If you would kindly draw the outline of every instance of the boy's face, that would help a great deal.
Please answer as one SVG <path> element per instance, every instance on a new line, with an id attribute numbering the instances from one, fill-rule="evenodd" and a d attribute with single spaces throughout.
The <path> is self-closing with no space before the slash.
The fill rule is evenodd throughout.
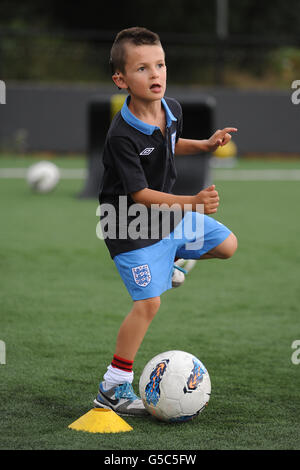
<path id="1" fill-rule="evenodd" d="M 126 58 L 125 73 L 114 74 L 113 79 L 116 85 L 120 88 L 127 89 L 131 95 L 144 100 L 154 101 L 163 98 L 166 88 L 166 74 L 165 55 L 161 45 L 146 45 L 136 46 L 130 43 L 126 45 Z"/>

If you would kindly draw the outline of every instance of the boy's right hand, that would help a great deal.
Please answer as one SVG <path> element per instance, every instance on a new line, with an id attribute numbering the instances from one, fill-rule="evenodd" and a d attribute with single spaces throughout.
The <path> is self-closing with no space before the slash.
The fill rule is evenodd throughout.
<path id="1" fill-rule="evenodd" d="M 218 192 L 215 188 L 215 185 L 212 185 L 207 188 L 204 189 L 197 194 L 196 193 L 195 198 L 196 204 L 203 204 L 204 206 L 204 214 L 211 214 L 216 213 L 219 205 L 219 197 Z"/>
<path id="2" fill-rule="evenodd" d="M 170 193 L 166 193 L 150 189 L 149 187 L 130 194 L 133 200 L 136 204 L 143 204 L 150 208 L 152 205 L 159 206 L 167 206 L 171 207 L 174 205 L 179 206 L 184 210 L 186 203 L 190 209 L 192 205 L 192 210 L 207 214 L 211 214 L 216 213 L 219 205 L 219 195 L 215 188 L 215 185 L 212 185 L 204 189 L 197 194 L 192 196 L 190 195 L 175 195 Z M 202 205 L 199 207 L 196 205 Z M 204 211 L 202 210 L 204 205 Z"/>

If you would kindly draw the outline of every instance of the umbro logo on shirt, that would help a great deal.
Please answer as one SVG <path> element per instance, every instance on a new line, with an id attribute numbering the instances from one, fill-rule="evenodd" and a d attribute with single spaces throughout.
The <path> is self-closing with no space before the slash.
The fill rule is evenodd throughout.
<path id="1" fill-rule="evenodd" d="M 155 148 L 146 148 L 138 155 L 142 156 L 145 155 L 149 155 L 154 149 Z"/>

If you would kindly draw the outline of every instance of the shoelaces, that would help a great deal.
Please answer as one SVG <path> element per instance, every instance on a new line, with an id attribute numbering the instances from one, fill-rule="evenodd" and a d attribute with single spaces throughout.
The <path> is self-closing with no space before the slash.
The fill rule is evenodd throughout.
<path id="1" fill-rule="evenodd" d="M 185 274 L 187 274 L 187 270 L 186 270 L 183 268 L 174 264 L 173 269 L 173 273 L 175 269 L 176 269 L 184 273 Z"/>
<path id="2" fill-rule="evenodd" d="M 115 395 L 116 399 L 125 398 L 127 398 L 133 401 L 139 398 L 134 393 L 131 383 L 125 383 L 123 384 L 122 384 L 116 388 Z"/>

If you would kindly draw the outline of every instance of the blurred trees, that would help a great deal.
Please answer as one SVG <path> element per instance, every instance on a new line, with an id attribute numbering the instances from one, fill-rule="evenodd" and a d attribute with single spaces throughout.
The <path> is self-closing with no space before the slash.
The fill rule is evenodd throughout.
<path id="1" fill-rule="evenodd" d="M 131 0 L 97 1 L 87 0 L 83 1 L 59 0 L 27 0 L 23 2 L 16 0 L 0 0 L 0 26 L 4 27 L 22 24 L 31 27 L 46 27 L 56 30 L 68 29 L 73 30 L 99 29 L 109 31 L 117 31 L 126 27 L 137 25 L 145 26 L 158 32 L 197 33 L 214 33 L 215 25 L 216 1 L 198 0 Z M 229 14 L 229 34 L 299 35 L 300 11 L 300 0 L 290 0 L 286 1 L 278 0 L 228 0 Z"/>
<path id="2" fill-rule="evenodd" d="M 110 80 L 108 61 L 110 48 L 115 35 L 121 29 L 132 26 L 144 26 L 159 33 L 167 55 L 169 83 L 177 83 L 209 85 L 284 87 L 289 86 L 293 78 L 300 76 L 300 4 L 299 0 L 228 0 L 228 36 L 225 41 L 219 41 L 216 35 L 216 0 L 162 0 L 106 1 L 36 0 L 0 0 L 0 78 L 10 80 L 99 82 Z"/>

